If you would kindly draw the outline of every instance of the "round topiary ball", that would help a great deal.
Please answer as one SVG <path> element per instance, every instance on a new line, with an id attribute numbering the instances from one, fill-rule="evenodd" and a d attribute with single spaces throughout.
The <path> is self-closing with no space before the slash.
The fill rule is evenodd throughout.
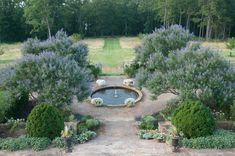
<path id="1" fill-rule="evenodd" d="M 176 110 L 173 115 L 172 120 L 173 125 L 176 126 L 177 130 L 183 132 L 184 136 L 188 138 L 193 138 L 210 135 L 214 132 L 215 128 L 215 123 L 214 119 L 210 110 L 200 102 L 196 101 L 187 100 L 177 109 Z"/>
<path id="2" fill-rule="evenodd" d="M 64 125 L 64 120 L 58 109 L 54 106 L 50 104 L 40 104 L 35 107 L 28 116 L 26 129 L 28 134 L 32 137 L 47 137 L 51 139 L 53 139 L 56 137 L 60 136 L 62 129 L 63 131 Z"/>

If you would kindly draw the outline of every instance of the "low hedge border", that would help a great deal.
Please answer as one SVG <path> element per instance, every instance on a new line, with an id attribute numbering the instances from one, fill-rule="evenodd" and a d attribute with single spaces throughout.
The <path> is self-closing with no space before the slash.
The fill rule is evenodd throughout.
<path id="1" fill-rule="evenodd" d="M 235 133 L 231 132 L 233 131 L 223 130 L 216 130 L 213 134 L 213 135 L 202 137 L 195 138 L 189 139 L 184 138 L 182 141 L 183 146 L 188 147 L 186 148 L 203 149 L 222 149 L 231 148 L 235 148 Z"/>

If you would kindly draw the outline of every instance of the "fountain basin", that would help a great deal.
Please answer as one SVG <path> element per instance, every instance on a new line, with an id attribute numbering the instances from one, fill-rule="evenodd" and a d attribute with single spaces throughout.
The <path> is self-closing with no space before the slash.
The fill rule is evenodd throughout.
<path id="1" fill-rule="evenodd" d="M 96 90 L 92 93 L 90 98 L 92 99 L 95 98 L 101 98 L 103 101 L 103 106 L 116 107 L 126 106 L 125 101 L 126 99 L 131 98 L 135 99 L 135 103 L 139 102 L 142 98 L 143 95 L 142 92 L 133 87 L 123 86 L 109 86 L 107 87 L 103 87 Z"/>

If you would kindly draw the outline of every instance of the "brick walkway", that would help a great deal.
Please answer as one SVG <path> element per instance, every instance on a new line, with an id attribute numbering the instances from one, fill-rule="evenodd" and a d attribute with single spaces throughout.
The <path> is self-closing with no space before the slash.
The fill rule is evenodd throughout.
<path id="1" fill-rule="evenodd" d="M 99 132 L 98 136 L 93 140 L 89 141 L 88 143 L 74 146 L 73 153 L 66 155 L 77 156 L 172 156 L 176 155 L 183 156 L 235 156 L 235 149 L 223 150 L 203 150 L 181 149 L 181 153 L 171 153 L 172 147 L 163 143 L 159 143 L 154 140 L 140 140 L 137 136 L 137 129 L 135 119 L 137 117 L 148 114 L 152 114 L 164 108 L 167 100 L 175 96 L 169 94 L 165 94 L 160 96 L 158 100 L 152 101 L 150 93 L 145 89 L 143 90 L 144 96 L 142 101 L 132 108 L 107 108 L 105 107 L 97 108 L 93 106 L 87 102 L 80 103 L 74 102 L 72 106 L 74 112 L 86 115 L 92 115 L 102 121 L 103 125 Z M 18 155 L 27 156 L 54 156 L 65 155 L 63 151 L 58 149 L 53 148 L 40 152 L 28 151 L 8 152 L 0 151 L 0 156 L 4 156 L 9 155 L 14 156 Z M 108 84 L 113 85 L 117 85 L 122 83 L 122 80 L 126 77 L 116 77 L 104 77 Z"/>

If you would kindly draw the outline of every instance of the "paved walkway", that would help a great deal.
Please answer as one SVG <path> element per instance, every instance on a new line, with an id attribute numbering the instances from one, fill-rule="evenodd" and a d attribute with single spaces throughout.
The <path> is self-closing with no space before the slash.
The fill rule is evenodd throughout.
<path id="1" fill-rule="evenodd" d="M 172 147 L 163 143 L 159 143 L 154 140 L 140 140 L 136 135 L 138 130 L 136 126 L 135 118 L 141 116 L 154 113 L 159 111 L 165 107 L 166 101 L 175 96 L 168 94 L 164 94 L 159 97 L 158 100 L 153 101 L 148 91 L 143 89 L 144 97 L 142 101 L 132 108 L 108 108 L 104 107 L 98 108 L 93 106 L 87 102 L 80 103 L 74 102 L 72 106 L 74 112 L 86 115 L 92 115 L 102 121 L 103 125 L 100 129 L 97 137 L 87 143 L 78 145 L 74 147 L 73 153 L 66 155 L 73 156 L 173 156 L 177 155 L 182 156 L 233 156 L 235 155 L 235 149 L 225 150 L 201 150 L 181 149 L 181 153 L 172 153 Z M 39 155 L 42 156 L 54 156 L 65 155 L 63 151 L 59 149 L 53 148 L 40 152 L 28 151 L 8 152 L 0 151 L 0 156 L 10 155 L 14 156 L 18 155 L 31 156 Z M 104 77 L 108 84 L 115 85 L 121 84 L 124 77 Z"/>

